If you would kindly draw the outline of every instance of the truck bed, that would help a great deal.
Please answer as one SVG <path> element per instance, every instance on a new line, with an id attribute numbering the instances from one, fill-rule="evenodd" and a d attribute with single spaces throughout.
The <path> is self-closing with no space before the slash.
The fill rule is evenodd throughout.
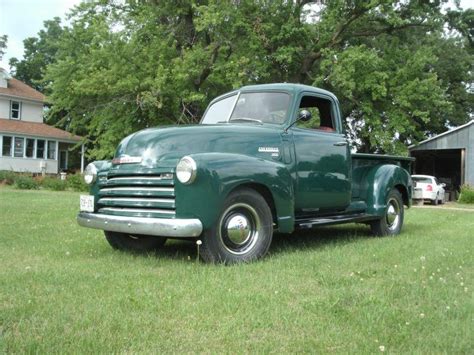
<path id="1" fill-rule="evenodd" d="M 369 180 L 367 175 L 373 167 L 382 164 L 391 164 L 399 166 L 408 171 L 411 176 L 412 164 L 415 160 L 415 158 L 390 155 L 382 155 L 359 153 L 352 153 L 352 201 L 360 200 L 367 187 L 367 184 Z"/>

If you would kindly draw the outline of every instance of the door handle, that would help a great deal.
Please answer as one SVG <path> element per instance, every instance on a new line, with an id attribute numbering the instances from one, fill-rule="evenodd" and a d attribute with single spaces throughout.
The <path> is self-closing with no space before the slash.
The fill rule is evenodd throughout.
<path id="1" fill-rule="evenodd" d="M 340 142 L 335 143 L 332 145 L 337 146 L 344 146 L 348 144 L 347 141 L 342 141 Z"/>

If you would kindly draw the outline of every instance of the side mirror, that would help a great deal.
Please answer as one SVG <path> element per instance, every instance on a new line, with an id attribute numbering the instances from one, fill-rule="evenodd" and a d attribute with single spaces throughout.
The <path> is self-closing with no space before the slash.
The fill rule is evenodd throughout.
<path id="1" fill-rule="evenodd" d="M 305 122 L 309 121 L 312 117 L 311 112 L 307 110 L 304 109 L 299 112 L 298 120 Z"/>
<path id="2" fill-rule="evenodd" d="M 440 186 L 444 188 L 445 186 L 446 188 L 446 184 L 445 183 L 441 183 Z"/>

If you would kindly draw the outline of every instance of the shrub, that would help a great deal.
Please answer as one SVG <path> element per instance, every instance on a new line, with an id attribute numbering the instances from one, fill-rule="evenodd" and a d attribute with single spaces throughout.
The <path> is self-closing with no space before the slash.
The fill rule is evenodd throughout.
<path id="1" fill-rule="evenodd" d="M 22 189 L 35 190 L 39 188 L 39 183 L 31 177 L 27 176 L 23 176 L 19 175 L 21 176 L 16 176 L 14 184 L 14 187 L 18 189 Z"/>
<path id="2" fill-rule="evenodd" d="M 13 185 L 17 177 L 17 175 L 12 171 L 3 170 L 1 171 L 0 172 L 0 184 Z"/>
<path id="3" fill-rule="evenodd" d="M 66 188 L 66 182 L 57 178 L 47 177 L 45 177 L 42 181 L 41 183 L 42 187 L 49 190 L 60 191 L 64 191 Z"/>
<path id="4" fill-rule="evenodd" d="M 78 173 L 73 175 L 68 175 L 66 181 L 67 187 L 75 191 L 82 191 L 87 192 L 89 189 L 88 185 L 84 182 L 82 174 Z"/>
<path id="5" fill-rule="evenodd" d="M 474 188 L 468 185 L 465 185 L 461 187 L 461 193 L 459 197 L 458 202 L 463 203 L 473 204 L 474 202 Z"/>

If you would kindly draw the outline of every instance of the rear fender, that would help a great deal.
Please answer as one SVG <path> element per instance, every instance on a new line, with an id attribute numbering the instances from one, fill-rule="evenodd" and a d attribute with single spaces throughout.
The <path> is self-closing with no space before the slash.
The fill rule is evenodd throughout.
<path id="1" fill-rule="evenodd" d="M 366 184 L 366 191 L 367 213 L 379 216 L 383 216 L 386 211 L 386 204 L 389 192 L 394 188 L 401 189 L 401 192 L 404 198 L 404 202 L 409 206 L 411 205 L 412 187 L 411 177 L 407 171 L 399 166 L 391 164 L 384 164 L 373 167 L 368 173 L 365 180 Z"/>
<path id="2" fill-rule="evenodd" d="M 265 186 L 271 193 L 276 211 L 276 222 L 280 232 L 292 232 L 294 227 L 294 196 L 291 176 L 286 166 L 279 162 L 262 159 L 239 154 L 225 153 L 202 153 L 190 155 L 197 163 L 197 173 L 195 181 L 188 185 L 183 184 L 178 181 L 175 182 L 177 217 L 182 218 L 197 218 L 201 220 L 204 228 L 210 228 L 216 223 L 226 197 L 233 190 L 241 185 L 255 184 Z"/>

